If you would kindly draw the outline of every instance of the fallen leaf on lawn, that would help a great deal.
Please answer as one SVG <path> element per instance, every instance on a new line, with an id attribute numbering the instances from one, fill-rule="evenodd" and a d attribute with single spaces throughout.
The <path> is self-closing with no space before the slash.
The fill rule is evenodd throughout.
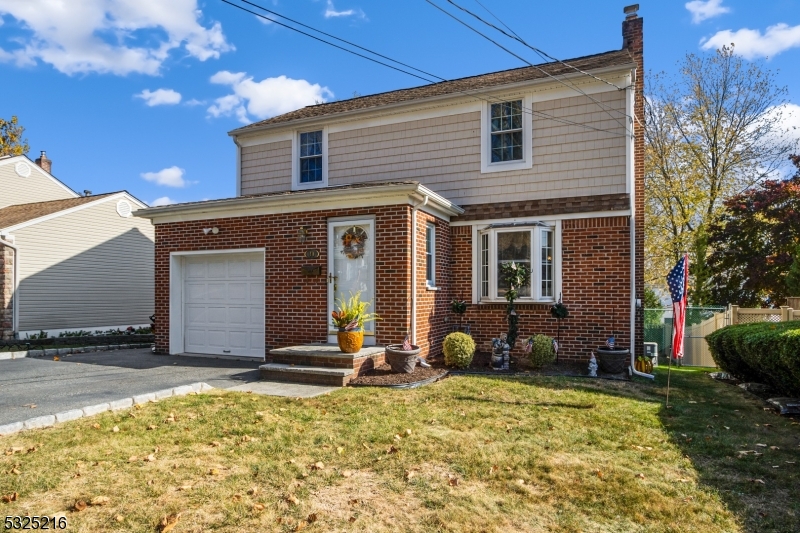
<path id="1" fill-rule="evenodd" d="M 300 503 L 299 499 L 293 494 L 288 494 L 285 498 L 286 501 L 294 505 L 299 505 Z"/>
<path id="2" fill-rule="evenodd" d="M 406 429 L 405 431 L 406 435 L 410 436 L 412 434 L 412 430 L 410 429 Z"/>
<path id="3" fill-rule="evenodd" d="M 211 447 L 220 447 L 221 445 L 221 443 L 217 441 L 212 441 L 210 444 Z"/>
<path id="4" fill-rule="evenodd" d="M 241 501 L 241 495 L 237 494 L 235 494 L 232 498 L 232 500 L 236 502 Z"/>
<path id="5" fill-rule="evenodd" d="M 369 447 L 366 443 L 362 443 L 362 445 L 365 449 L 369 450 L 370 449 Z"/>
<path id="6" fill-rule="evenodd" d="M 19 453 L 25 450 L 24 449 L 23 447 L 11 447 L 6 451 L 6 455 L 12 455 L 15 453 Z"/>
<path id="7" fill-rule="evenodd" d="M 598 470 L 596 470 L 595 473 L 597 477 L 601 479 L 603 478 L 603 474 L 602 471 Z"/>
<path id="8" fill-rule="evenodd" d="M 349 505 L 357 505 L 359 502 L 359 500 L 357 499 L 351 499 L 348 501 Z"/>
<path id="9" fill-rule="evenodd" d="M 156 459 L 154 454 L 149 454 L 144 460 L 147 462 L 154 462 Z"/>
<path id="10" fill-rule="evenodd" d="M 265 507 L 263 504 L 257 503 L 258 504 L 254 504 L 253 509 L 256 511 L 262 511 L 266 508 Z"/>
<path id="11" fill-rule="evenodd" d="M 337 454 L 342 455 L 344 451 L 344 448 L 342 447 L 337 447 Z"/>
<path id="12" fill-rule="evenodd" d="M 91 427 L 95 429 L 100 429 L 100 427 L 101 427 L 99 423 L 93 423 Z"/>
<path id="13" fill-rule="evenodd" d="M 459 482 L 459 480 L 456 476 L 450 475 L 448 479 L 448 484 L 451 486 L 458 486 Z"/>
<path id="14" fill-rule="evenodd" d="M 401 440 L 401 436 L 399 434 L 395 434 L 394 436 L 394 440 L 396 441 L 400 441 Z"/>
<path id="15" fill-rule="evenodd" d="M 118 515 L 115 516 L 115 520 L 120 523 L 124 521 L 124 517 L 123 516 L 118 514 Z"/>
<path id="16" fill-rule="evenodd" d="M 352 516 L 347 520 L 351 523 L 355 522 L 356 521 L 356 517 L 354 516 Z"/>
<path id="17" fill-rule="evenodd" d="M 60 357 L 58 356 L 54 356 L 53 359 L 53 361 L 60 361 Z"/>
<path id="18" fill-rule="evenodd" d="M 522 478 L 516 480 L 516 483 L 520 485 L 524 485 L 525 483 L 524 479 L 520 479 Z"/>
<path id="19" fill-rule="evenodd" d="M 387 450 L 386 454 L 393 454 L 398 452 L 400 450 L 393 445 Z"/>
<path id="20" fill-rule="evenodd" d="M 252 436 L 251 438 L 249 435 L 244 435 L 241 440 L 243 441 L 241 442 L 249 442 L 254 440 Z"/>
<path id="21" fill-rule="evenodd" d="M 180 518 L 181 513 L 166 515 L 160 520 L 159 526 L 159 533 L 166 533 L 172 530 L 175 526 Z"/>
<path id="22" fill-rule="evenodd" d="M 316 462 L 315 464 L 311 465 L 311 469 L 314 470 L 320 470 L 324 469 L 325 466 L 323 462 Z"/>
<path id="23" fill-rule="evenodd" d="M 415 476 L 415 473 L 412 471 L 405 471 L 405 479 L 409 481 Z"/>
<path id="24" fill-rule="evenodd" d="M 73 507 L 74 510 L 78 512 L 85 510 L 87 506 L 86 502 L 82 500 L 77 500 L 79 501 L 76 501 Z"/>
<path id="25" fill-rule="evenodd" d="M 762 447 L 766 448 L 767 446 L 767 444 L 758 443 L 754 445 L 758 447 Z"/>
<path id="26" fill-rule="evenodd" d="M 769 449 L 772 450 L 778 450 L 781 449 L 777 446 L 770 446 Z"/>
<path id="27" fill-rule="evenodd" d="M 157 426 L 155 425 L 149 425 L 147 428 L 147 430 L 153 430 L 157 429 Z"/>
<path id="28" fill-rule="evenodd" d="M 259 494 L 260 490 L 260 488 L 256 486 L 255 486 L 250 489 L 249 489 L 247 493 L 250 495 L 255 495 Z"/>
<path id="29" fill-rule="evenodd" d="M 217 475 L 219 474 L 219 470 L 215 468 L 211 468 L 213 469 L 209 469 L 208 474 L 209 475 Z"/>
<path id="30" fill-rule="evenodd" d="M 307 526 L 307 523 L 304 521 L 300 521 L 295 527 L 294 531 L 299 531 L 303 529 Z"/>
<path id="31" fill-rule="evenodd" d="M 118 426 L 114 426 L 112 429 L 112 432 L 116 433 L 120 431 L 120 430 Z"/>
<path id="32" fill-rule="evenodd" d="M 94 506 L 101 506 L 106 504 L 110 502 L 110 498 L 106 496 L 96 496 L 96 497 L 92 499 L 89 503 Z"/>
<path id="33" fill-rule="evenodd" d="M 689 404 L 697 404 L 697 401 L 688 401 Z"/>
<path id="34" fill-rule="evenodd" d="M 346 470 L 341 473 L 341 475 L 346 478 L 347 478 L 351 477 L 353 473 L 349 470 Z"/>
<path id="35" fill-rule="evenodd" d="M 12 493 L 1 496 L 3 497 L 1 498 L 4 503 L 8 503 L 13 502 L 18 500 L 18 495 L 17 491 Z"/>
<path id="36" fill-rule="evenodd" d="M 754 483 L 758 484 L 765 485 L 765 484 L 764 480 L 760 479 L 752 479 L 751 481 Z"/>
<path id="37" fill-rule="evenodd" d="M 305 519 L 309 522 L 307 523 L 313 523 L 317 521 L 318 520 L 318 516 L 316 513 L 312 513 L 308 515 L 309 516 Z"/>
<path id="38" fill-rule="evenodd" d="M 643 473 L 639 473 L 635 475 L 637 476 L 636 477 L 640 479 L 645 479 L 645 475 Z"/>

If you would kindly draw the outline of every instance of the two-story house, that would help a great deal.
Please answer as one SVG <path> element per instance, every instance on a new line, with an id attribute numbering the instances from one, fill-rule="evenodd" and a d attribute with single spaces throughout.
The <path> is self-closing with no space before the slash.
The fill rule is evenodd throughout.
<path id="1" fill-rule="evenodd" d="M 571 312 L 562 332 L 561 357 L 584 359 L 614 331 L 620 343 L 642 350 L 642 325 L 639 304 L 643 291 L 643 133 L 641 121 L 643 81 L 643 22 L 632 5 L 623 24 L 623 45 L 621 50 L 306 107 L 229 132 L 238 149 L 235 198 L 156 207 L 136 213 L 153 221 L 156 231 L 156 344 L 159 352 L 262 357 L 271 349 L 315 342 L 335 341 L 329 318 L 335 299 L 359 290 L 383 319 L 368 325 L 366 344 L 400 343 L 408 332 L 425 354 L 437 354 L 457 318 L 449 311 L 452 298 L 469 302 L 465 319 L 480 347 L 507 329 L 505 290 L 499 276 L 500 265 L 512 261 L 527 265 L 532 272 L 530 285 L 521 289 L 517 307 L 522 335 L 556 332 L 548 309 L 560 296 Z"/>

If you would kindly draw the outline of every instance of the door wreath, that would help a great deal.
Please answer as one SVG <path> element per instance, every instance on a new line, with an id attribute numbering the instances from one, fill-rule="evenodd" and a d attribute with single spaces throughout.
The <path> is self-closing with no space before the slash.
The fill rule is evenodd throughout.
<path id="1" fill-rule="evenodd" d="M 367 233 L 362 227 L 354 226 L 346 230 L 342 235 L 341 240 L 343 247 L 342 253 L 349 259 L 356 259 L 362 257 L 365 252 L 365 243 L 368 238 Z"/>

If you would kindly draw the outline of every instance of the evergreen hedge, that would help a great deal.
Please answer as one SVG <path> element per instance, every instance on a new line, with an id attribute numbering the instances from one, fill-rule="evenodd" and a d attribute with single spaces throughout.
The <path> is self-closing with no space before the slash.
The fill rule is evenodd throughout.
<path id="1" fill-rule="evenodd" d="M 788 395 L 800 396 L 800 320 L 791 322 L 732 325 L 716 331 L 706 337 L 712 356 L 719 367 L 740 380 L 767 384 L 776 390 Z"/>

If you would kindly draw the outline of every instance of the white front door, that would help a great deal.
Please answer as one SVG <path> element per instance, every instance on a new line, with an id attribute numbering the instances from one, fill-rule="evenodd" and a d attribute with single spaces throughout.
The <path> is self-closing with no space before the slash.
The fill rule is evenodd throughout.
<path id="1" fill-rule="evenodd" d="M 264 257 L 261 253 L 228 253 L 222 254 L 188 256 L 184 258 L 183 293 L 184 352 L 217 355 L 241 356 L 263 358 L 265 354 L 265 312 L 264 305 L 265 289 L 264 278 L 265 274 Z"/>
<path id="2" fill-rule="evenodd" d="M 328 248 L 328 308 L 329 342 L 336 343 L 336 330 L 331 324 L 331 312 L 336 309 L 336 301 L 341 299 L 348 300 L 351 295 L 360 291 L 362 301 L 371 302 L 368 312 L 375 312 L 374 256 L 375 244 L 374 221 L 369 219 L 329 221 L 328 230 L 329 241 Z M 365 344 L 375 345 L 375 322 L 366 322 L 365 327 Z"/>

